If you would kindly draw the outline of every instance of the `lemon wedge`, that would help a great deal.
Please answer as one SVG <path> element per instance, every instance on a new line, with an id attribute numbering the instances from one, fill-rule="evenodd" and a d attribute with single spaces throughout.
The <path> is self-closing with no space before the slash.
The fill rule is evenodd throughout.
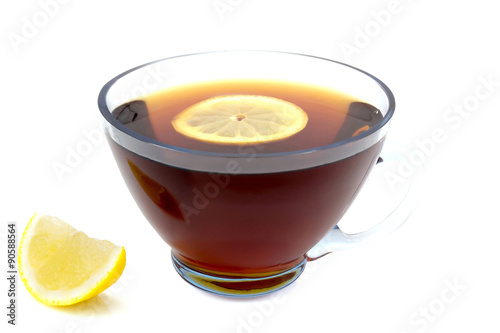
<path id="1" fill-rule="evenodd" d="M 108 241 L 91 238 L 56 217 L 45 215 L 34 214 L 24 230 L 19 247 L 19 269 L 21 278 L 29 292 L 39 301 L 45 304 L 62 306 L 74 304 L 98 295 L 116 282 L 123 272 L 126 260 L 125 249 Z"/>
<path id="2" fill-rule="evenodd" d="M 284 100 L 272 97 L 253 95 L 230 95 L 215 97 L 202 101 L 187 108 L 175 116 L 171 122 L 176 131 L 188 137 L 202 141 L 219 144 L 251 144 L 271 142 L 287 138 L 301 131 L 307 125 L 308 116 L 299 106 Z"/>

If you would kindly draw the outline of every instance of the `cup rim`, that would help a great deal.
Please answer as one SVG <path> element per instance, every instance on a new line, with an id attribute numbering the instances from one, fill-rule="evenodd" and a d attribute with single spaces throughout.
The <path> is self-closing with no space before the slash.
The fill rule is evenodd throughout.
<path id="1" fill-rule="evenodd" d="M 98 96 L 98 106 L 101 114 L 106 122 L 120 132 L 121 132 L 133 139 L 147 144 L 151 144 L 161 148 L 186 154 L 226 158 L 259 158 L 298 155 L 327 150 L 357 142 L 362 140 L 376 133 L 389 124 L 395 110 L 395 99 L 393 94 L 386 84 L 372 74 L 351 65 L 338 61 L 322 57 L 300 53 L 266 50 L 225 50 L 219 51 L 199 52 L 173 56 L 160 59 L 146 63 L 132 68 L 118 75 L 106 83 L 102 88 Z M 115 83 L 123 77 L 141 68 L 172 59 L 205 55 L 212 54 L 223 54 L 225 53 L 267 53 L 287 55 L 310 58 L 333 63 L 349 68 L 362 74 L 373 80 L 381 89 L 386 95 L 388 102 L 388 106 L 387 111 L 382 120 L 374 126 L 363 132 L 353 137 L 330 144 L 301 150 L 269 153 L 223 153 L 197 150 L 185 148 L 167 144 L 161 142 L 140 134 L 130 129 L 114 118 L 106 103 L 106 97 L 108 92 Z"/>

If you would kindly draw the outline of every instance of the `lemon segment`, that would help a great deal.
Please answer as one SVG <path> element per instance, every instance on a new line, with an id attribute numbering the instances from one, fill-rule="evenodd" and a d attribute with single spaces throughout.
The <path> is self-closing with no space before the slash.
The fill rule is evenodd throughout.
<path id="1" fill-rule="evenodd" d="M 227 96 L 219 96 L 202 101 L 187 108 L 175 116 L 171 122 L 176 131 L 188 137 L 202 141 L 219 144 L 248 144 L 272 142 L 290 137 L 304 129 L 308 121 L 308 116 L 300 107 L 287 101 L 272 97 L 252 95 L 231 95 Z"/>
<path id="2" fill-rule="evenodd" d="M 123 247 L 115 245 L 109 241 L 90 238 L 84 233 L 55 217 L 44 215 L 35 214 L 28 223 L 22 236 L 19 248 L 19 269 L 21 278 L 29 292 L 39 301 L 48 305 L 71 305 L 93 297 L 104 291 L 119 279 L 124 269 L 126 261 L 126 255 Z"/>

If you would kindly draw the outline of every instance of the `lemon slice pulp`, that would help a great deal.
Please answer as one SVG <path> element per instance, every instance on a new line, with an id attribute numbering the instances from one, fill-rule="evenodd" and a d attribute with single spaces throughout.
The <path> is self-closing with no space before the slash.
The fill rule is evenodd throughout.
<path id="1" fill-rule="evenodd" d="M 107 241 L 90 238 L 82 232 L 77 230 L 59 219 L 51 216 L 35 214 L 29 222 L 22 236 L 19 248 L 19 269 L 23 282 L 30 293 L 40 302 L 50 305 L 71 305 L 98 295 L 118 280 L 124 270 L 126 257 L 124 248 Z"/>
<path id="2" fill-rule="evenodd" d="M 250 144 L 271 142 L 287 138 L 301 131 L 307 125 L 308 116 L 299 106 L 284 100 L 272 97 L 253 95 L 230 95 L 211 98 L 192 105 L 175 116 L 171 122 L 176 131 L 188 137 L 202 141 L 219 144 Z"/>

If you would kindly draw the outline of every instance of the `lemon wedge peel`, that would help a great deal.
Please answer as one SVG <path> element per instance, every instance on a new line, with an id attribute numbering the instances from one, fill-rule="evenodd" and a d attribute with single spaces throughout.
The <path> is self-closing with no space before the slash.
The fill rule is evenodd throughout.
<path id="1" fill-rule="evenodd" d="M 186 136 L 198 140 L 218 144 L 260 144 L 285 139 L 301 131 L 306 127 L 308 120 L 308 115 L 302 108 L 288 101 L 272 97 L 256 95 L 227 95 L 210 98 L 190 106 L 175 116 L 171 122 L 176 131 Z"/>
<path id="2" fill-rule="evenodd" d="M 20 276 L 27 289 L 33 297 L 42 303 L 47 305 L 64 306 L 75 304 L 98 295 L 116 282 L 123 272 L 126 262 L 126 256 L 125 249 L 110 242 L 90 238 L 82 232 L 75 229 L 68 224 L 55 217 L 46 215 L 34 214 L 27 225 L 20 241 L 18 257 Z M 107 260 L 82 283 L 77 286 L 73 285 L 82 279 L 76 272 L 72 276 L 65 267 L 58 266 L 59 262 L 57 256 L 67 254 L 72 242 L 75 238 L 79 238 L 82 243 L 93 244 L 93 252 L 102 245 L 108 249 Z M 41 242 L 36 241 L 38 237 L 47 238 L 59 238 L 59 242 L 52 239 L 45 243 L 49 248 L 37 258 L 38 248 L 29 249 L 34 243 L 44 243 L 42 238 Z M 75 262 L 91 261 L 86 263 L 91 266 L 93 258 L 85 255 L 86 249 L 81 247 L 80 256 Z M 47 272 L 58 280 L 59 285 L 46 281 L 47 274 L 40 274 L 41 270 Z M 38 227 L 52 229 L 54 233 L 50 233 L 40 236 L 37 232 Z M 69 288 L 60 287 L 65 284 L 69 284 Z M 58 275 L 59 270 L 67 274 Z"/>

